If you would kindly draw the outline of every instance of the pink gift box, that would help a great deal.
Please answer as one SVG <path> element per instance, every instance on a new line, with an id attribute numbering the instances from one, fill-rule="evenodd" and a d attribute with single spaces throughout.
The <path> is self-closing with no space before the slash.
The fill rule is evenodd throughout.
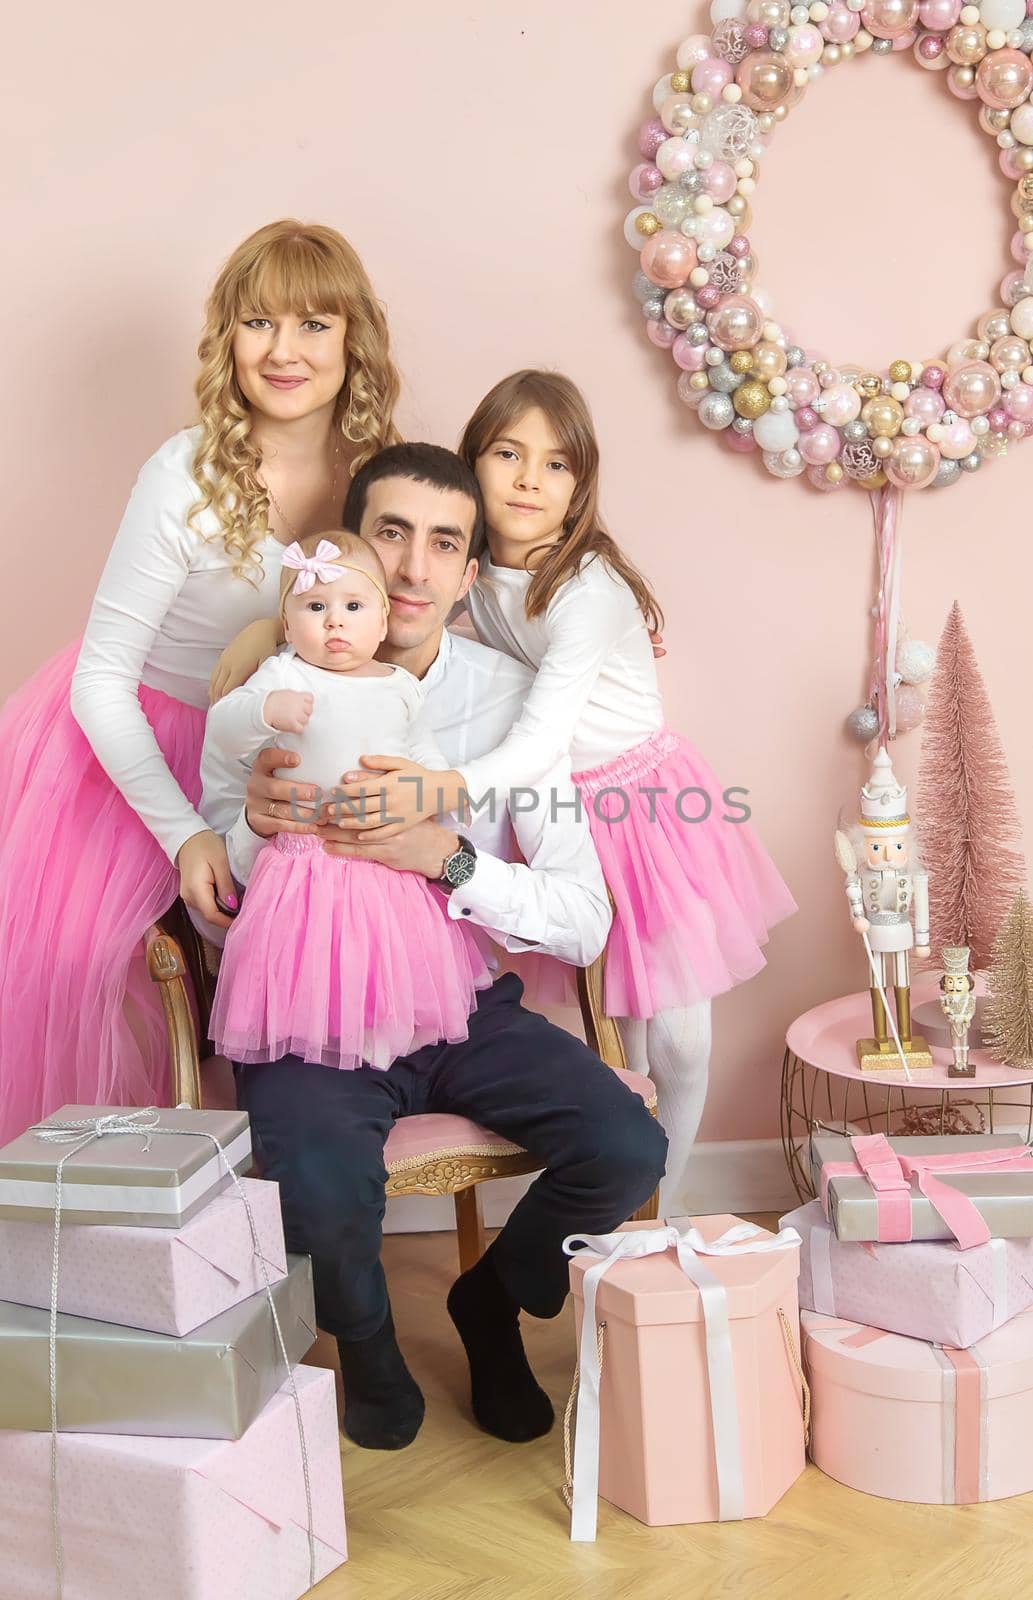
<path id="1" fill-rule="evenodd" d="M 269 1403 L 244 1436 L 236 1442 L 64 1434 L 59 1441 L 60 1514 L 64 1553 L 64 1600 L 230 1600 L 298 1600 L 309 1591 L 309 1549 L 302 1461 L 294 1402 L 287 1385 Z M 51 1527 L 50 1436 L 38 1433 L 0 1432 L 0 1548 L 3 1552 L 3 1592 L 7 1600 L 54 1600 L 55 1558 Z M 304 1423 L 313 1505 L 317 1581 L 341 1565 L 347 1556 L 334 1375 L 328 1370 L 301 1366 L 294 1371 Z"/>
<path id="2" fill-rule="evenodd" d="M 160 1333 L 184 1335 L 265 1288 L 260 1262 L 256 1259 L 244 1204 L 233 1188 L 217 1196 L 180 1230 L 122 1226 L 87 1225 L 62 1227 L 58 1311 Z M 0 1300 L 50 1309 L 53 1223 L 0 1220 Z M 286 1277 L 286 1257 L 277 1184 L 246 1178 L 240 1181 L 251 1207 L 271 1284 Z"/>
<path id="3" fill-rule="evenodd" d="M 882 1498 L 931 1504 L 967 1504 L 1025 1494 L 1033 1489 L 1033 1310 L 1028 1310 L 963 1351 L 808 1312 L 800 1314 L 812 1395 L 811 1454 L 821 1471 L 849 1487 Z"/>
<path id="4" fill-rule="evenodd" d="M 721 1515 L 710 1399 L 706 1338 L 700 1289 L 685 1275 L 673 1248 L 663 1253 L 618 1261 L 599 1279 L 595 1320 L 606 1323 L 600 1391 L 599 1494 L 649 1526 L 714 1521 Z M 805 1463 L 801 1387 L 778 1313 L 784 1312 L 794 1341 L 798 1338 L 797 1295 L 798 1249 L 790 1248 L 767 1254 L 704 1256 L 698 1258 L 723 1285 L 734 1373 L 735 1416 L 725 1419 L 739 1440 L 742 1516 L 764 1516 L 802 1472 Z M 570 1273 L 579 1345 L 584 1311 L 584 1275 L 599 1258 L 582 1252 L 571 1258 Z M 740 1222 L 737 1218 L 721 1215 L 671 1221 L 680 1232 L 694 1225 L 709 1243 Z M 629 1223 L 623 1230 L 664 1228 L 664 1223 Z M 756 1230 L 756 1239 L 771 1240 L 766 1230 Z"/>
<path id="5" fill-rule="evenodd" d="M 781 1218 L 781 1225 L 795 1227 L 802 1237 L 799 1289 L 800 1307 L 825 1315 L 844 1318 L 911 1337 L 966 1348 L 1033 1304 L 1033 1239 L 995 1239 L 961 1252 L 954 1242 L 914 1242 L 903 1244 L 839 1241 L 816 1200 Z"/>

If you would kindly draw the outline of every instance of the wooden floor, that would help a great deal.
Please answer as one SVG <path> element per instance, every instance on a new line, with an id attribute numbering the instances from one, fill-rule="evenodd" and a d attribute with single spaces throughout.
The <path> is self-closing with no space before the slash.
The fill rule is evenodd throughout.
<path id="1" fill-rule="evenodd" d="M 972 1507 L 912 1506 L 864 1496 L 843 1488 L 810 1466 L 765 1520 L 651 1530 L 601 1501 L 597 1544 L 571 1545 L 561 1494 L 562 1440 L 559 1421 L 550 1436 L 526 1445 L 508 1445 L 480 1433 L 469 1414 L 466 1360 L 443 1303 L 456 1269 L 454 1237 L 447 1234 L 389 1235 L 383 1249 L 400 1343 L 427 1400 L 427 1417 L 415 1444 L 398 1453 L 363 1451 L 342 1437 L 350 1559 L 312 1593 L 316 1600 L 670 1600 L 989 1600 L 1008 1600 L 1025 1592 L 1033 1579 L 1033 1496 Z M 562 1417 L 575 1355 L 570 1302 L 554 1322 L 524 1318 L 525 1341 L 533 1367 Z"/>

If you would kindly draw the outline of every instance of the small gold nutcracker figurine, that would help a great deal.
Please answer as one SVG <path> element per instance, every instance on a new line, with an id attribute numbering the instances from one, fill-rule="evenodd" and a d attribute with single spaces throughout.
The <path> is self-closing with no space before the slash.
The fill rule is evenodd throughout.
<path id="1" fill-rule="evenodd" d="M 968 1039 L 970 1026 L 976 1010 L 975 981 L 968 969 L 970 951 L 968 947 L 944 947 L 942 951 L 943 973 L 940 982 L 940 1006 L 950 1025 L 954 1060 L 947 1070 L 948 1077 L 976 1077 L 976 1066 L 970 1063 Z"/>
<path id="2" fill-rule="evenodd" d="M 858 822 L 864 854 L 861 863 L 848 836 L 840 831 L 836 837 L 836 854 L 847 875 L 845 887 L 854 929 L 863 936 L 871 974 L 870 982 L 874 1037 L 857 1041 L 858 1062 L 862 1071 L 892 1071 L 895 1057 L 907 1074 L 909 1069 L 931 1067 L 934 1061 L 925 1038 L 912 1034 L 910 996 L 909 952 L 927 956 L 929 945 L 928 877 L 912 857 L 906 787 L 896 780 L 886 748 L 879 748 L 868 783 L 861 790 Z M 885 990 L 892 971 L 897 1026 L 891 1039 Z"/>

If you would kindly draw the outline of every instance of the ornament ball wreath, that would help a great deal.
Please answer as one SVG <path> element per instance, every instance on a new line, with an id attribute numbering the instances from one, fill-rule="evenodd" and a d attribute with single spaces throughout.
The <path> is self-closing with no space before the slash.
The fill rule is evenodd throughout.
<path id="1" fill-rule="evenodd" d="M 687 37 L 677 52 L 676 70 L 657 83 L 652 100 L 657 115 L 642 126 L 630 188 L 636 203 L 625 224 L 626 238 L 641 255 L 635 288 L 652 342 L 669 351 L 680 373 L 677 390 L 703 423 L 739 451 L 761 450 L 766 468 L 777 477 L 806 476 L 817 489 L 833 491 L 852 481 L 870 490 L 949 486 L 1033 431 L 1033 50 L 1033 0 L 986 0 L 962 7 L 959 0 L 835 0 L 789 6 L 789 0 L 712 0 L 713 34 Z M 750 203 L 770 136 L 821 71 L 862 52 L 881 54 L 909 48 L 920 66 L 945 72 L 948 88 L 958 98 L 978 101 L 980 126 L 998 143 L 1000 168 L 1013 183 L 1013 266 L 999 285 L 1001 304 L 979 318 L 975 337 L 959 339 L 938 360 L 895 359 L 884 373 L 833 364 L 794 343 L 766 309 L 764 292 L 753 287 L 757 262 L 749 237 Z"/>

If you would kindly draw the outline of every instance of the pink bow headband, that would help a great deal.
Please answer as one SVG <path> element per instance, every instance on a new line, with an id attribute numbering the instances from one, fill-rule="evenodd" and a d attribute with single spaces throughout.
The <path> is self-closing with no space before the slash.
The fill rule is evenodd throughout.
<path id="1" fill-rule="evenodd" d="M 291 593 L 299 595 L 312 588 L 317 581 L 324 584 L 331 584 L 339 579 L 344 569 L 358 572 L 376 587 L 381 596 L 385 609 L 389 611 L 389 600 L 386 592 L 376 577 L 364 567 L 341 560 L 340 548 L 328 540 L 321 539 L 313 556 L 306 556 L 299 542 L 295 541 L 284 550 L 282 557 L 282 566 L 298 571 Z"/>

